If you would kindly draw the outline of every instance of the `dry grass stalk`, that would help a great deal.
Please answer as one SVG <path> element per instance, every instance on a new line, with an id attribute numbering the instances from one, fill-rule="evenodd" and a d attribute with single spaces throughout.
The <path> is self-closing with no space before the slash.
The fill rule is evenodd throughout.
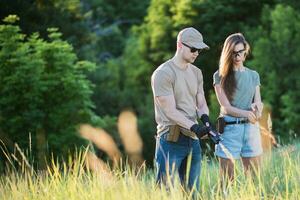
<path id="1" fill-rule="evenodd" d="M 121 158 L 121 154 L 116 144 L 113 139 L 107 132 L 102 129 L 98 128 L 95 128 L 87 124 L 83 124 L 82 126 L 81 124 L 79 131 L 82 137 L 94 143 L 97 147 L 106 153 L 114 163 L 114 166 L 118 165 L 119 162 Z"/>
<path id="2" fill-rule="evenodd" d="M 143 145 L 142 140 L 138 131 L 137 118 L 135 114 L 133 112 L 129 111 L 124 111 L 119 115 L 118 122 L 118 130 L 123 144 L 126 152 L 129 156 L 130 160 L 133 164 L 141 165 L 144 161 L 142 157 L 142 153 Z"/>

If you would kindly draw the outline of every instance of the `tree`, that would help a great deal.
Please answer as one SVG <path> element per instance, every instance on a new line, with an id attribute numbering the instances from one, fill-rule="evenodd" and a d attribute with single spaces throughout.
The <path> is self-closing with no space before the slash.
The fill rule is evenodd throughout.
<path id="1" fill-rule="evenodd" d="M 172 1 L 152 0 L 148 12 L 142 25 L 138 27 L 133 27 L 133 36 L 129 39 L 122 59 L 125 64 L 125 68 L 131 76 L 131 81 L 136 81 L 137 85 L 144 86 L 148 86 L 151 74 L 157 66 L 161 64 L 164 60 L 171 58 L 176 49 L 176 38 L 178 31 L 185 27 L 192 26 L 196 28 L 203 34 L 205 42 L 212 48 L 200 55 L 195 64 L 205 73 L 204 80 L 205 91 L 211 90 L 212 86 L 212 76 L 214 72 L 218 67 L 218 62 L 221 51 L 221 46 L 227 36 L 232 33 L 237 32 L 243 32 L 252 27 L 256 27 L 259 23 L 262 9 L 265 4 L 273 5 L 275 1 L 269 0 L 262 1 L 258 0 L 254 2 L 245 0 L 239 1 L 230 1 L 220 0 L 216 1 L 208 0 L 204 1 L 202 0 L 194 1 L 178 0 Z"/>
<path id="2" fill-rule="evenodd" d="M 109 1 L 105 0 L 95 1 L 78 0 L 66 1 L 59 0 L 51 1 L 36 1 L 38 0 L 24 1 L 15 0 L 9 1 L 5 0 L 0 2 L 0 13 L 1 18 L 9 14 L 14 13 L 22 17 L 22 21 L 18 22 L 24 34 L 30 35 L 34 32 L 39 32 L 39 38 L 47 39 L 48 36 L 47 27 L 58 27 L 62 34 L 61 38 L 72 44 L 76 53 L 79 58 L 97 62 L 97 66 L 96 70 L 89 74 L 89 79 L 94 83 L 92 99 L 95 105 L 93 111 L 98 115 L 102 115 L 102 127 L 106 129 L 115 136 L 117 136 L 116 127 L 116 117 L 122 109 L 128 105 L 127 102 L 134 98 L 134 93 L 126 91 L 123 95 L 122 90 L 124 86 L 122 84 L 123 76 L 121 65 L 114 64 L 120 62 L 117 57 L 123 52 L 125 41 L 129 33 L 129 30 L 132 25 L 141 23 L 146 12 L 149 0 L 124 2 L 119 0 Z"/>
<path id="3" fill-rule="evenodd" d="M 27 37 L 23 34 L 18 26 L 11 24 L 18 20 L 17 16 L 10 15 L 4 19 L 5 25 L 0 25 L 0 76 L 2 77 L 0 81 L 0 126 L 4 135 L 9 136 L 10 140 L 17 143 L 23 148 L 28 148 L 29 143 L 27 139 L 30 132 L 34 137 L 32 142 L 33 150 L 37 150 L 38 163 L 39 167 L 44 167 L 45 153 L 53 153 L 54 156 L 61 155 L 65 156 L 73 150 L 76 146 L 85 143 L 77 135 L 76 126 L 82 123 L 92 123 L 101 125 L 101 119 L 92 112 L 93 104 L 90 98 L 92 93 L 92 85 L 85 75 L 87 71 L 94 70 L 95 64 L 85 61 L 78 61 L 71 45 L 61 39 L 61 34 L 54 28 L 48 30 L 49 41 L 41 39 L 37 33 Z"/>
<path id="4" fill-rule="evenodd" d="M 209 0 L 199 0 L 195 1 L 187 0 L 152 0 L 149 7 L 147 15 L 143 23 L 139 26 L 133 26 L 131 37 L 128 38 L 122 57 L 116 62 L 118 66 L 122 68 L 123 80 L 125 86 L 123 90 L 123 94 L 129 94 L 125 99 L 130 99 L 127 104 L 137 111 L 140 121 L 142 121 L 140 128 L 142 135 L 146 142 L 144 146 L 154 149 L 154 142 L 151 138 L 155 132 L 155 127 L 152 95 L 150 81 L 152 72 L 162 63 L 166 60 L 171 58 L 176 50 L 176 38 L 178 31 L 185 27 L 192 26 L 196 28 L 203 34 L 205 42 L 212 48 L 200 55 L 195 64 L 201 69 L 204 75 L 204 87 L 206 96 L 208 101 L 215 98 L 209 98 L 209 94 L 212 89 L 212 76 L 218 67 L 218 61 L 221 51 L 221 46 L 227 36 L 232 33 L 247 30 L 258 25 L 262 10 L 264 4 L 272 4 L 273 0 L 258 1 L 250 2 L 245 0 L 241 1 Z M 129 95 L 134 93 L 134 99 Z M 212 113 L 212 116 L 217 116 L 217 113 Z M 145 113 L 145 108 L 150 109 Z M 213 110 L 218 113 L 218 108 Z M 216 104 L 210 107 L 216 107 Z M 145 156 L 148 160 L 151 158 Z"/>
<path id="5" fill-rule="evenodd" d="M 300 36 L 299 31 L 300 25 L 299 21 L 300 17 L 299 13 L 293 8 L 286 5 L 279 4 L 273 9 L 266 7 L 264 13 L 262 20 L 262 23 L 253 35 L 256 39 L 254 43 L 253 54 L 254 59 L 250 62 L 260 73 L 262 85 L 262 95 L 264 100 L 272 106 L 272 112 L 275 119 L 275 132 L 284 136 L 288 130 L 295 132 L 299 135 L 300 106 L 296 99 L 299 99 L 300 81 L 299 77 L 300 71 L 298 66 L 299 64 L 300 52 L 298 47 L 300 44 Z"/>
<path id="6" fill-rule="evenodd" d="M 48 27 L 58 27 L 63 34 L 62 37 L 73 45 L 77 56 L 81 59 L 85 59 L 96 62 L 102 62 L 109 59 L 118 57 L 122 53 L 128 31 L 132 25 L 141 23 L 146 12 L 149 0 L 133 0 L 126 2 L 119 0 L 56 0 L 49 1 L 41 0 L 30 0 L 26 1 L 18 0 L 2 0 L 0 3 L 0 17 L 1 19 L 10 14 L 15 14 L 21 17 L 22 21 L 19 24 L 24 33 L 28 35 L 34 32 L 39 32 L 42 38 L 46 38 L 48 33 L 46 31 Z"/>

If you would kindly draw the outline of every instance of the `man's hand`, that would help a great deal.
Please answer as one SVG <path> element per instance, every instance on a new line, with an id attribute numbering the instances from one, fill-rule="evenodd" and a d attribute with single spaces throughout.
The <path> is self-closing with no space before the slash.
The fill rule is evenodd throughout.
<path id="1" fill-rule="evenodd" d="M 205 126 L 200 126 L 199 124 L 195 124 L 189 129 L 196 134 L 199 139 L 203 137 L 205 135 L 209 133 L 210 129 L 209 127 Z"/>
<path id="2" fill-rule="evenodd" d="M 203 116 L 202 114 L 200 118 L 203 124 L 208 127 L 211 127 L 211 123 L 209 119 L 209 116 L 207 114 L 203 114 Z"/>
<path id="3" fill-rule="evenodd" d="M 219 133 L 216 131 L 212 129 L 208 132 L 210 133 L 208 134 L 210 139 L 215 143 L 213 144 L 218 144 L 221 140 L 222 142 L 222 139 Z"/>
<path id="4" fill-rule="evenodd" d="M 209 119 L 209 116 L 207 114 L 203 114 L 201 117 L 201 120 L 204 125 L 209 129 L 208 134 L 209 138 L 216 144 L 217 144 L 222 140 L 219 133 L 215 130 L 213 128 Z"/>
<path id="5" fill-rule="evenodd" d="M 212 127 L 203 126 L 197 125 L 199 124 L 195 124 L 189 129 L 196 134 L 199 139 L 201 139 L 203 136 L 208 135 L 209 138 L 216 144 L 217 144 L 223 139 L 221 138 L 219 133 L 212 129 L 210 128 Z"/>

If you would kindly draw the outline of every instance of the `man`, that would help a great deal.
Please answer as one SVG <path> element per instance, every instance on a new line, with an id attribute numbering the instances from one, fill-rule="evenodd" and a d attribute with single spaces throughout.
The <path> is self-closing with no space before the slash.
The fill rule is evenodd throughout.
<path id="1" fill-rule="evenodd" d="M 201 51 L 209 48 L 203 41 L 201 33 L 194 28 L 190 27 L 180 31 L 177 37 L 177 50 L 175 56 L 159 66 L 153 73 L 151 79 L 151 84 L 154 97 L 155 117 L 157 124 L 157 135 L 155 159 L 157 170 L 157 183 L 165 183 L 168 178 L 174 179 L 174 172 L 179 172 L 179 177 L 182 184 L 187 183 L 188 190 L 194 187 L 199 188 L 199 178 L 201 167 L 201 149 L 199 139 L 205 135 L 211 130 L 208 117 L 209 111 L 205 98 L 203 88 L 203 79 L 201 70 L 192 64 L 196 59 Z M 200 126 L 197 122 L 197 116 L 201 118 L 202 122 L 208 126 Z M 187 170 L 187 161 L 190 154 L 191 158 L 190 168 Z M 187 181 L 185 177 L 187 171 L 189 172 Z"/>

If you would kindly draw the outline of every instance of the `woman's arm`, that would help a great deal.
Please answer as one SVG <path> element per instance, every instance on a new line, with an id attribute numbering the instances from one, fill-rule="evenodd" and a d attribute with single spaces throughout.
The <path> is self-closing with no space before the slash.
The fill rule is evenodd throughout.
<path id="1" fill-rule="evenodd" d="M 255 123 L 256 122 L 256 118 L 255 114 L 251 111 L 239 109 L 231 105 L 223 89 L 220 85 L 221 84 L 215 84 L 214 88 L 215 88 L 216 95 L 219 103 L 221 107 L 221 112 L 227 115 L 230 115 L 236 117 L 243 117 L 248 118 L 251 123 Z"/>
<path id="2" fill-rule="evenodd" d="M 257 118 L 258 119 L 262 116 L 263 104 L 261 100 L 260 88 L 259 84 L 258 86 L 256 86 L 255 94 L 254 96 L 254 100 L 251 106 L 251 107 Z"/>

